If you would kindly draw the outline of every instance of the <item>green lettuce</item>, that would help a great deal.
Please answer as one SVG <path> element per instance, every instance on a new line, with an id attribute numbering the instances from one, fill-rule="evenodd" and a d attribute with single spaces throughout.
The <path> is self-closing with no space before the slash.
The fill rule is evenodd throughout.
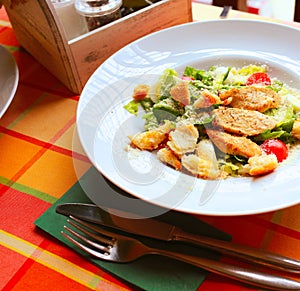
<path id="1" fill-rule="evenodd" d="M 158 100 L 159 100 L 172 97 L 171 96 L 170 91 L 173 86 L 177 84 L 180 80 L 176 71 L 172 69 L 166 69 L 161 77 L 159 78 L 157 92 L 158 96 Z"/>
<path id="2" fill-rule="evenodd" d="M 275 128 L 271 130 L 267 130 L 264 132 L 252 138 L 252 140 L 258 143 L 262 142 L 268 139 L 274 139 L 276 138 L 281 140 L 286 143 L 291 143 L 295 141 L 295 140 L 291 133 L 295 119 L 296 119 L 293 109 L 292 105 L 288 104 L 281 107 L 277 109 L 272 109 L 268 110 L 265 114 L 273 117 L 277 122 L 277 124 Z"/>
<path id="3" fill-rule="evenodd" d="M 138 113 L 139 102 L 134 100 L 131 101 L 125 105 L 124 104 L 124 109 L 125 109 L 130 113 L 135 115 L 139 114 Z"/>
<path id="4" fill-rule="evenodd" d="M 205 86 L 212 86 L 213 84 L 213 77 L 211 73 L 211 71 L 202 70 L 196 69 L 192 67 L 187 66 L 183 74 L 184 76 L 191 77 L 196 80 L 201 81 L 201 83 Z"/>

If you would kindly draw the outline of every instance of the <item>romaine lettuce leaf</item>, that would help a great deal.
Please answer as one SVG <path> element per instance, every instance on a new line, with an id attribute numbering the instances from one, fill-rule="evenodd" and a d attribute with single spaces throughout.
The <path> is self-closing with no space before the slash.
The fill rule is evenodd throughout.
<path id="1" fill-rule="evenodd" d="M 163 74 L 159 79 L 157 89 L 156 91 L 158 96 L 158 100 L 160 100 L 171 97 L 170 92 L 171 88 L 179 82 L 182 80 L 179 77 L 178 79 L 178 75 L 176 71 L 172 69 L 166 69 Z"/>
<path id="2" fill-rule="evenodd" d="M 196 80 L 200 81 L 206 86 L 212 86 L 213 84 L 213 79 L 212 75 L 210 71 L 196 69 L 192 67 L 187 66 L 183 74 L 185 76 L 191 77 L 195 79 Z"/>
<path id="3" fill-rule="evenodd" d="M 130 113 L 135 115 L 139 114 L 138 113 L 139 102 L 134 100 L 131 101 L 125 105 L 124 104 L 124 109 L 125 109 Z"/>

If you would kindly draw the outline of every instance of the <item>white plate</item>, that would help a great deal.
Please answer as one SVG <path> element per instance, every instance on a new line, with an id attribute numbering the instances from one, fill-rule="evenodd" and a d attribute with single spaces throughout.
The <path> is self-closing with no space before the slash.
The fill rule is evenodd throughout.
<path id="1" fill-rule="evenodd" d="M 19 78 L 19 74 L 17 65 L 14 58 L 6 48 L 0 45 L 0 119 L 8 108 L 15 94 L 18 84 Z"/>
<path id="2" fill-rule="evenodd" d="M 279 209 L 294 205 L 300 202 L 300 165 L 298 151 L 289 157 L 288 162 L 280 166 L 274 173 L 258 178 L 230 178 L 222 181 L 208 182 L 185 175 L 161 164 L 152 153 L 126 151 L 128 136 L 143 130 L 143 120 L 128 113 L 123 107 L 129 100 L 135 85 L 142 83 L 152 84 L 165 68 L 174 68 L 181 73 L 187 64 L 200 68 L 207 68 L 212 65 L 231 65 L 237 67 L 252 63 L 266 64 L 270 67 L 272 75 L 300 89 L 300 57 L 299 53 L 300 41 L 300 30 L 283 25 L 251 20 L 217 20 L 185 24 L 161 31 L 147 36 L 128 45 L 113 55 L 96 70 L 86 85 L 80 98 L 77 114 L 77 122 L 79 138 L 88 156 L 96 168 L 109 180 L 135 197 L 156 205 L 189 213 L 213 215 L 240 215 L 261 213 Z M 89 197 L 94 201 L 98 198 L 95 192 Z"/>

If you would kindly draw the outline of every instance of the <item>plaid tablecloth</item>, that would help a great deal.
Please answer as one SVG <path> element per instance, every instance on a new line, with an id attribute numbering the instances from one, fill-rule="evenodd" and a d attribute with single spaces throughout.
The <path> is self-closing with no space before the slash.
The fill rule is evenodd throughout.
<path id="1" fill-rule="evenodd" d="M 3 7 L 0 11 L 0 42 L 15 56 L 20 72 L 20 81 L 14 100 L 6 113 L 0 121 L 0 264 L 0 290 L 49 290 L 134 290 L 135 288 L 89 262 L 49 235 L 34 226 L 34 222 L 74 185 L 92 166 L 82 150 L 74 151 L 72 146 L 76 109 L 79 97 L 71 93 L 53 76 L 19 45 Z M 300 260 L 300 205 L 265 214 L 237 217 L 212 217 L 204 216 L 200 218 L 232 236 L 233 241 L 289 256 Z M 210 273 L 197 290 L 209 291 L 222 290 L 240 291 L 253 290 L 233 281 Z M 193 4 L 195 20 L 218 17 L 220 10 L 202 4 Z M 255 17 L 241 12 L 232 11 L 229 17 Z M 74 158 L 80 166 L 81 172 L 75 171 L 73 166 Z"/>

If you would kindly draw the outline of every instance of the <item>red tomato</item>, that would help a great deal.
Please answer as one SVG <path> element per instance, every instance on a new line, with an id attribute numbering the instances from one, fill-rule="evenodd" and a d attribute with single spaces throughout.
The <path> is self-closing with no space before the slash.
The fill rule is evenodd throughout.
<path id="1" fill-rule="evenodd" d="M 277 158 L 278 162 L 282 162 L 283 160 L 287 158 L 288 154 L 288 149 L 285 143 L 280 140 L 276 139 L 267 139 L 269 140 L 265 140 L 263 144 L 261 146 L 262 150 L 267 154 L 275 154 Z"/>
<path id="2" fill-rule="evenodd" d="M 147 96 L 149 92 L 150 88 L 149 86 L 144 84 L 139 84 L 141 85 L 138 85 L 134 88 L 133 97 L 134 100 L 139 101 L 144 100 Z"/>
<path id="3" fill-rule="evenodd" d="M 182 76 L 181 79 L 183 80 L 190 81 L 195 79 L 192 77 L 186 76 Z"/>
<path id="4" fill-rule="evenodd" d="M 258 73 L 254 73 L 247 79 L 246 84 L 248 86 L 255 84 L 263 84 L 267 86 L 271 85 L 271 80 L 268 74 L 267 73 L 257 72 Z"/>

